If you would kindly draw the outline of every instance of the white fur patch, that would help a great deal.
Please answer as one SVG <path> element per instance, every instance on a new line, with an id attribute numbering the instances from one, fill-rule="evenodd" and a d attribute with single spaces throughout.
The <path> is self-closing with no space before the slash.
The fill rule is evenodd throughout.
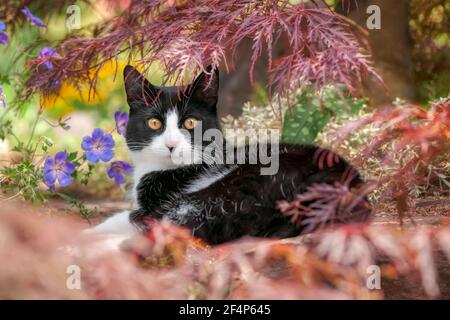
<path id="1" fill-rule="evenodd" d="M 71 256 L 87 258 L 98 258 L 104 255 L 111 255 L 109 254 L 120 252 L 124 242 L 130 239 L 129 235 L 117 234 L 96 234 L 96 235 L 86 239 L 85 243 L 81 243 L 80 245 L 76 246 L 64 246 L 59 248 L 60 252 Z M 90 243 L 86 244 L 87 239 Z"/>
<path id="2" fill-rule="evenodd" d="M 167 113 L 166 120 L 165 130 L 163 133 L 161 137 L 163 138 L 164 142 L 167 146 L 171 146 L 178 147 L 178 146 L 185 138 L 183 134 L 182 134 L 178 125 L 179 120 L 178 113 L 175 109 L 174 109 Z"/>
<path id="3" fill-rule="evenodd" d="M 203 174 L 197 179 L 190 184 L 184 191 L 186 193 L 191 193 L 199 191 L 208 187 L 214 183 L 224 178 L 225 177 L 237 167 L 230 167 L 232 168 L 223 169 L 218 171 L 210 172 Z"/>
<path id="4" fill-rule="evenodd" d="M 118 234 L 125 235 L 131 237 L 139 233 L 137 230 L 131 223 L 129 219 L 130 211 L 123 211 L 112 216 L 106 219 L 105 221 L 94 227 L 85 231 L 86 233 L 91 234 Z"/>
<path id="5" fill-rule="evenodd" d="M 183 200 L 176 199 L 172 199 L 174 200 L 166 203 L 168 204 L 163 204 L 161 207 L 167 211 L 165 215 L 169 220 L 173 221 L 178 224 L 183 224 L 187 222 L 188 218 L 192 217 L 198 214 L 200 210 L 199 206 L 193 201 L 188 202 Z"/>
<path id="6" fill-rule="evenodd" d="M 89 239 L 89 246 L 84 245 L 76 246 L 65 246 L 60 248 L 61 251 L 72 256 L 97 257 L 102 255 L 120 251 L 121 246 L 123 242 L 138 235 L 139 234 L 138 230 L 133 226 L 129 220 L 130 211 L 123 211 L 108 218 L 103 222 L 96 226 L 85 230 L 83 232 L 86 236 L 93 237 Z"/>

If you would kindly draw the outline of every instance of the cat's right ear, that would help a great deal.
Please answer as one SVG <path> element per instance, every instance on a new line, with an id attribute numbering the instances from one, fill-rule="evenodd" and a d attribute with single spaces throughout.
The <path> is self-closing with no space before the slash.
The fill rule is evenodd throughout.
<path id="1" fill-rule="evenodd" d="M 138 71 L 134 67 L 127 65 L 124 69 L 124 82 L 128 105 L 131 107 L 137 103 L 144 103 L 147 105 L 152 104 L 152 100 L 157 96 L 157 89 Z"/>

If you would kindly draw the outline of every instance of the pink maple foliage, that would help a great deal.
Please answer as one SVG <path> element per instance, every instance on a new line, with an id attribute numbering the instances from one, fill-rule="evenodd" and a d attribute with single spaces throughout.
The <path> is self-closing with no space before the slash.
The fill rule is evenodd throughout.
<path id="1" fill-rule="evenodd" d="M 180 82 L 186 75 L 191 76 L 211 65 L 213 69 L 223 65 L 226 70 L 230 69 L 236 57 L 236 49 L 245 38 L 253 41 L 249 75 L 252 80 L 255 63 L 265 51 L 269 56 L 267 68 L 270 86 L 278 93 L 284 94 L 291 88 L 313 84 L 318 89 L 325 85 L 339 83 L 345 84 L 353 94 L 357 93 L 362 79 L 370 74 L 378 77 L 369 62 L 369 51 L 360 37 L 352 32 L 347 20 L 334 12 L 322 1 L 313 1 L 294 4 L 284 0 L 216 0 L 178 1 L 151 0 L 147 1 L 133 1 L 122 13 L 98 26 L 92 36 L 72 35 L 57 45 L 59 56 L 52 58 L 53 70 L 38 68 L 38 64 L 31 61 L 32 71 L 28 81 L 28 95 L 38 91 L 48 92 L 52 90 L 52 83 L 67 81 L 76 84 L 87 80 L 94 89 L 98 72 L 105 63 L 111 60 L 116 61 L 120 54 L 127 54 L 130 60 L 147 68 L 157 60 L 166 72 L 167 78 Z M 288 47 L 284 55 L 274 60 L 272 49 L 280 41 L 286 43 Z"/>

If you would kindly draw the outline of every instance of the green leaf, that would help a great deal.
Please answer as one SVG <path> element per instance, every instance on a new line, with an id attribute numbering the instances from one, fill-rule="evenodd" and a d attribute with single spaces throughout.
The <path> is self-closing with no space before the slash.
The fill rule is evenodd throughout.
<path id="1" fill-rule="evenodd" d="M 307 103 L 310 101 L 310 97 L 305 93 L 297 97 L 296 104 L 292 109 L 287 111 L 285 115 L 282 136 L 282 141 L 286 143 L 305 144 L 312 143 L 320 132 L 330 119 L 331 113 L 329 110 L 325 109 L 321 110 L 317 103 L 315 104 Z"/>
<path id="2" fill-rule="evenodd" d="M 346 94 L 345 88 L 339 88 L 346 100 L 342 99 L 335 87 L 326 87 L 318 94 L 313 91 L 305 91 L 296 95 L 294 106 L 285 113 L 283 130 L 282 135 L 282 142 L 300 144 L 308 144 L 313 143 L 317 136 L 332 118 L 344 118 L 350 115 L 355 115 L 362 109 L 366 102 L 366 99 L 355 99 Z"/>
<path id="3" fill-rule="evenodd" d="M 97 212 L 97 206 L 92 209 L 90 209 L 86 208 L 85 203 L 84 201 L 79 201 L 72 197 L 66 194 L 62 193 L 56 193 L 56 195 L 60 196 L 63 200 L 70 204 L 73 207 L 77 208 L 84 219 L 89 220 L 90 217 Z"/>
<path id="4" fill-rule="evenodd" d="M 12 122 L 9 120 L 3 121 L 5 122 L 0 123 L 0 140 L 5 140 L 8 135 L 12 132 Z"/>
<path id="5" fill-rule="evenodd" d="M 78 152 L 76 151 L 74 152 L 72 152 L 68 154 L 68 156 L 67 160 L 70 161 L 74 161 L 77 157 Z"/>

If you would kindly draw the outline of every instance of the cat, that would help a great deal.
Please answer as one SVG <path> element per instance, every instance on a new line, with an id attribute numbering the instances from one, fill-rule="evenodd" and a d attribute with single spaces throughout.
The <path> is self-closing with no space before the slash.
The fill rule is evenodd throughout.
<path id="1" fill-rule="evenodd" d="M 95 232 L 124 233 L 130 235 L 148 230 L 149 218 L 159 220 L 164 218 L 192 230 L 192 234 L 211 244 L 218 244 L 238 239 L 245 236 L 279 238 L 292 237 L 306 231 L 313 231 L 315 226 L 308 224 L 295 224 L 277 209 L 277 200 L 292 201 L 297 194 L 302 194 L 312 185 L 318 183 L 334 184 L 339 181 L 355 191 L 363 185 L 363 181 L 356 169 L 336 154 L 332 165 L 319 165 L 317 158 L 319 152 L 328 151 L 313 145 L 296 145 L 272 143 L 265 147 L 261 144 L 228 147 L 227 141 L 217 141 L 195 140 L 194 130 L 200 131 L 201 136 L 210 131 L 221 132 L 216 110 L 219 86 L 218 70 L 203 72 L 191 84 L 184 87 L 158 87 L 152 84 L 131 65 L 124 68 L 124 79 L 127 102 L 130 108 L 129 119 L 126 132 L 126 141 L 134 167 L 134 183 L 132 194 L 134 209 L 114 216 L 95 228 Z M 324 224 L 367 221 L 372 211 L 365 196 L 361 195 L 359 203 L 348 213 Z M 270 150 L 270 156 L 277 161 L 276 173 L 262 174 L 266 164 L 251 161 L 252 152 L 259 156 L 262 149 Z M 205 150 L 212 145 L 216 147 L 214 155 L 205 156 Z M 233 151 L 230 159 L 224 155 L 231 147 Z M 245 156 L 238 163 L 237 154 Z"/>

